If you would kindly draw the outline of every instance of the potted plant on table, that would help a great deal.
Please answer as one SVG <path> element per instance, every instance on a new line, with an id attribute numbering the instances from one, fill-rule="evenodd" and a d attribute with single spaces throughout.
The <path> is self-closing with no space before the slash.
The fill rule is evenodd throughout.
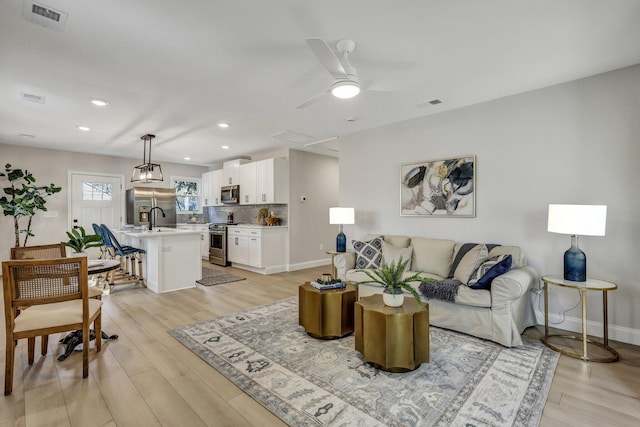
<path id="1" fill-rule="evenodd" d="M 86 256 L 86 250 L 95 247 L 99 247 L 103 245 L 102 237 L 98 235 L 87 235 L 83 227 L 71 229 L 71 232 L 66 232 L 66 233 L 70 240 L 61 242 L 63 245 L 72 249 L 74 254 L 79 254 L 71 256 Z"/>
<path id="2" fill-rule="evenodd" d="M 362 284 L 369 284 L 379 286 L 383 288 L 383 301 L 387 306 L 396 307 L 402 306 L 404 302 L 404 297 L 403 290 L 409 292 L 415 299 L 420 307 L 422 304 L 419 293 L 410 285 L 410 282 L 418 281 L 423 282 L 433 282 L 433 279 L 422 277 L 419 272 L 403 279 L 406 266 L 410 260 L 404 260 L 401 256 L 397 262 L 393 261 L 389 264 L 383 263 L 379 269 L 363 270 L 362 268 L 356 271 L 364 273 L 372 280 L 361 281 L 352 283 L 357 287 Z"/>

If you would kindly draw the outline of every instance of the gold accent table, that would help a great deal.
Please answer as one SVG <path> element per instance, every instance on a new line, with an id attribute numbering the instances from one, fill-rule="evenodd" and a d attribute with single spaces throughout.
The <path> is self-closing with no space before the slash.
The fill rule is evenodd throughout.
<path id="1" fill-rule="evenodd" d="M 337 268 L 335 267 L 334 260 L 335 256 L 340 254 L 344 254 L 346 252 L 338 252 L 335 250 L 328 250 L 327 249 L 326 254 L 331 255 L 331 259 L 332 275 L 333 278 L 337 278 Z M 345 251 L 348 252 L 353 252 L 351 251 Z"/>
<path id="2" fill-rule="evenodd" d="M 307 334 L 315 338 L 324 339 L 333 339 L 342 337 L 353 332 L 354 328 L 354 305 L 357 295 L 355 287 L 350 283 L 346 283 L 346 287 L 341 289 L 319 290 L 310 285 L 309 281 L 299 287 L 299 325 L 303 326 Z"/>
<path id="3" fill-rule="evenodd" d="M 543 276 L 542 280 L 544 284 L 544 304 L 545 332 L 542 342 L 549 347 L 567 356 L 593 362 L 616 362 L 619 358 L 617 351 L 610 347 L 608 343 L 608 306 L 607 292 L 617 289 L 617 285 L 610 282 L 594 279 L 588 279 L 584 282 L 578 282 L 566 280 L 561 276 Z M 548 308 L 548 286 L 551 285 L 577 289 L 581 292 L 582 308 L 582 336 L 578 337 L 574 335 L 553 334 L 549 334 Z M 587 291 L 602 291 L 603 297 L 603 323 L 604 335 L 602 344 L 588 339 L 587 334 Z M 552 344 L 553 337 L 572 340 L 578 340 L 582 342 L 582 353 L 574 352 L 568 345 L 557 342 Z M 597 347 L 604 350 L 608 355 L 606 356 L 589 356 L 588 347 L 589 345 Z"/>
<path id="4" fill-rule="evenodd" d="M 428 303 L 420 307 L 413 297 L 405 297 L 403 307 L 388 307 L 383 302 L 382 295 L 378 294 L 362 298 L 355 304 L 355 349 L 363 355 L 364 360 L 379 369 L 391 372 L 409 372 L 419 367 L 421 363 L 429 363 L 429 318 Z"/>

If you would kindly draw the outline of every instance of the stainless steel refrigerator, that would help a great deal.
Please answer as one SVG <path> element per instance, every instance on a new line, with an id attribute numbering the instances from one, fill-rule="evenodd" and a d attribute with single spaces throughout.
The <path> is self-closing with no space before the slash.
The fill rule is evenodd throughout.
<path id="1" fill-rule="evenodd" d="M 132 224 L 135 226 L 148 226 L 152 215 L 154 227 L 176 227 L 176 194 L 175 189 L 166 188 L 138 187 L 134 187 L 126 191 L 126 216 L 127 224 Z M 161 208 L 166 215 L 163 217 L 160 209 L 152 209 L 156 207 Z"/>

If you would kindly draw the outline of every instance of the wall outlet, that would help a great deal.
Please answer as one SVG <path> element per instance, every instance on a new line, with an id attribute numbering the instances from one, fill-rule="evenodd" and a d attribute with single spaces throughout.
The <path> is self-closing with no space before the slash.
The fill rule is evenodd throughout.
<path id="1" fill-rule="evenodd" d="M 324 250 L 324 249 L 322 242 L 319 246 L 321 247 L 319 248 L 320 250 Z"/>

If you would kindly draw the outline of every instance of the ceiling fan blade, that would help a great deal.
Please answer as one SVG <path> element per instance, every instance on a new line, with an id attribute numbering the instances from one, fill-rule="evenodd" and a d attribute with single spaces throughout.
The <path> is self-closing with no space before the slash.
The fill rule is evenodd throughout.
<path id="1" fill-rule="evenodd" d="M 307 38 L 305 41 L 309 47 L 316 56 L 320 62 L 329 72 L 335 79 L 339 79 L 344 78 L 347 73 L 342 64 L 333 51 L 322 38 Z"/>
<path id="2" fill-rule="evenodd" d="M 306 107 L 318 101 L 324 96 L 331 91 L 327 90 L 316 95 L 304 102 L 296 107 L 296 109 L 301 109 Z"/>

